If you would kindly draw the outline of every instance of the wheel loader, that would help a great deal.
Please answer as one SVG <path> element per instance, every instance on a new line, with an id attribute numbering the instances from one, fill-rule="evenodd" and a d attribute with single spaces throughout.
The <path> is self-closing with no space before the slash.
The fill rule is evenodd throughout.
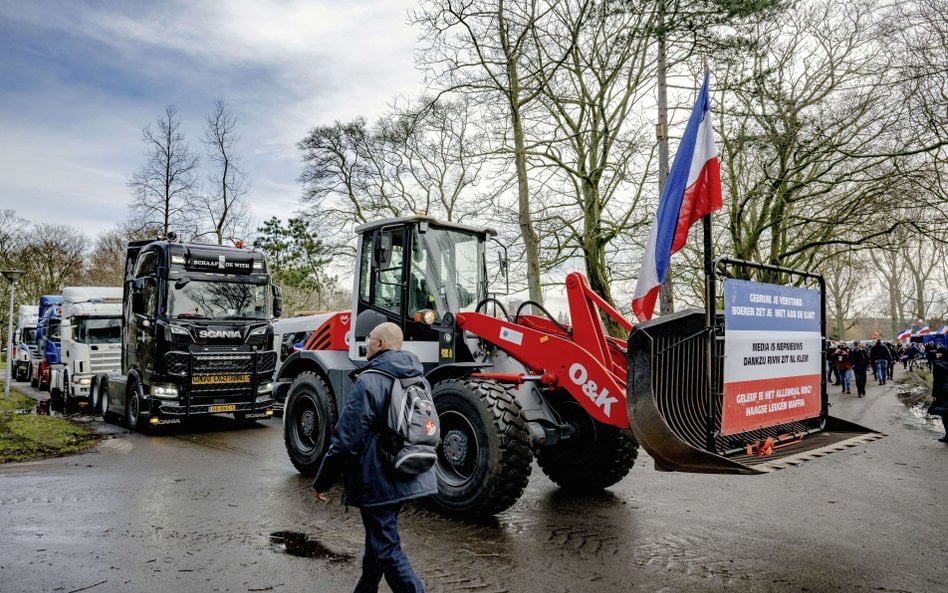
<path id="1" fill-rule="evenodd" d="M 721 367 L 721 337 L 711 322 L 694 312 L 634 326 L 589 287 L 583 275 L 572 273 L 565 280 L 570 324 L 559 322 L 538 303 L 524 302 L 513 312 L 489 292 L 487 246 L 495 231 L 411 215 L 359 225 L 352 309 L 332 314 L 278 370 L 276 380 L 287 393 L 284 415 L 284 441 L 292 464 L 304 475 L 314 475 L 329 445 L 331 432 L 357 371 L 366 364 L 366 340 L 373 327 L 389 320 L 404 329 L 404 349 L 414 352 L 422 361 L 440 419 L 442 437 L 436 468 L 439 491 L 430 501 L 445 513 L 474 519 L 500 513 L 518 501 L 528 482 L 534 462 L 559 487 L 575 491 L 597 491 L 620 481 L 632 469 L 641 443 L 661 470 L 760 473 L 780 467 L 773 461 L 793 457 L 802 442 L 813 455 L 879 436 L 874 432 L 829 418 L 823 381 L 815 414 L 789 423 L 720 435 L 721 408 L 709 403 L 720 395 L 713 369 Z M 603 330 L 603 314 L 630 333 L 628 339 L 613 338 Z M 816 438 L 824 434 L 836 434 L 829 440 Z M 503 260 L 491 264 L 507 267 Z"/>

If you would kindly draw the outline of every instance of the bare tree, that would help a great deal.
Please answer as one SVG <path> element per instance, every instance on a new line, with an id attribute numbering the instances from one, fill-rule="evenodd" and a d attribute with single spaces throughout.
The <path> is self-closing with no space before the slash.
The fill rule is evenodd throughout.
<path id="1" fill-rule="evenodd" d="M 875 12 L 858 0 L 841 5 L 823 0 L 799 4 L 776 21 L 760 24 L 761 51 L 751 60 L 731 63 L 719 79 L 724 113 L 722 175 L 729 189 L 730 247 L 743 259 L 811 270 L 822 258 L 828 246 L 853 248 L 879 246 L 898 225 L 919 225 L 919 211 L 907 203 L 904 218 L 893 219 L 890 197 L 918 172 L 918 165 L 909 158 L 912 141 L 901 134 L 905 106 L 890 104 L 892 63 L 876 35 Z"/>
<path id="2" fill-rule="evenodd" d="M 422 108 L 388 113 L 371 127 L 362 119 L 315 128 L 298 145 L 303 154 L 304 167 L 300 179 L 304 187 L 302 202 L 304 210 L 327 243 L 340 247 L 349 245 L 352 225 L 376 218 L 422 213 L 448 220 L 459 221 L 483 216 L 484 207 L 479 197 L 485 159 L 480 150 L 480 133 L 475 130 L 468 103 L 464 99 L 453 102 L 420 101 Z"/>
<path id="3" fill-rule="evenodd" d="M 547 54 L 541 51 L 543 41 L 538 32 L 538 24 L 549 17 L 550 3 L 538 0 L 424 0 L 412 15 L 413 23 L 421 26 L 425 45 L 422 51 L 430 80 L 450 92 L 469 93 L 494 104 L 505 113 L 510 136 L 503 139 L 504 151 L 512 157 L 517 191 L 517 220 L 526 258 L 526 277 L 530 300 L 542 303 L 540 267 L 540 244 L 531 209 L 532 198 L 528 170 L 528 146 L 524 112 L 538 97 L 544 80 L 556 68 L 557 60 L 547 62 Z"/>
<path id="4" fill-rule="evenodd" d="M 89 244 L 88 238 L 84 234 L 70 226 L 44 223 L 33 224 L 33 231 L 22 251 L 23 269 L 27 271 L 20 284 L 26 302 L 35 302 L 41 294 L 60 294 L 63 287 L 72 284 L 81 277 L 84 257 Z"/>
<path id="5" fill-rule="evenodd" d="M 24 245 L 27 239 L 28 221 L 16 215 L 15 210 L 9 209 L 0 210 L 0 267 L 8 268 L 16 268 L 21 264 L 18 264 L 18 252 Z"/>
<path id="6" fill-rule="evenodd" d="M 128 180 L 128 186 L 133 192 L 130 223 L 140 229 L 158 227 L 164 235 L 170 230 L 184 230 L 193 235 L 195 231 L 190 209 L 195 190 L 195 177 L 200 159 L 192 153 L 180 129 L 181 123 L 174 106 L 167 106 L 164 116 L 156 120 L 157 130 L 148 125 L 142 130 L 142 139 L 147 148 L 146 163 Z"/>
<path id="7" fill-rule="evenodd" d="M 215 170 L 208 173 L 211 184 L 210 191 L 194 198 L 195 209 L 199 212 L 202 222 L 198 237 L 210 235 L 221 245 L 226 240 L 245 239 L 248 235 L 252 224 L 249 205 L 245 199 L 248 189 L 247 174 L 240 168 L 235 146 L 239 138 L 236 133 L 237 121 L 235 116 L 228 111 L 224 99 L 218 98 L 215 103 L 213 112 L 207 117 L 204 142 L 210 151 L 209 161 L 214 164 Z"/>
<path id="8" fill-rule="evenodd" d="M 546 63 L 562 62 L 544 80 L 537 103 L 530 113 L 531 129 L 536 140 L 528 152 L 549 177 L 546 184 L 554 193 L 542 212 L 535 215 L 543 242 L 547 271 L 578 255 L 582 259 L 591 288 L 613 304 L 611 284 L 614 276 L 629 278 L 607 260 L 620 254 L 608 248 L 619 235 L 631 236 L 647 222 L 641 202 L 652 149 L 651 124 L 643 117 L 641 107 L 654 87 L 654 65 L 651 52 L 655 15 L 653 6 L 579 1 L 554 4 L 550 19 L 543 24 L 541 51 L 547 53 Z"/>

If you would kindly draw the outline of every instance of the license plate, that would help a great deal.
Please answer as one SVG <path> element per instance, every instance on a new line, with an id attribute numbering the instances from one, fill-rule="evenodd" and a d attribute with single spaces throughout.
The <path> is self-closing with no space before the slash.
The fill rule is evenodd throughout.
<path id="1" fill-rule="evenodd" d="M 228 412 L 232 412 L 236 411 L 236 405 L 217 405 L 209 407 L 209 413 Z"/>
<path id="2" fill-rule="evenodd" d="M 215 375 L 197 375 L 192 377 L 192 385 L 207 385 L 222 384 L 245 383 L 249 383 L 251 379 L 249 374 L 219 374 Z"/>

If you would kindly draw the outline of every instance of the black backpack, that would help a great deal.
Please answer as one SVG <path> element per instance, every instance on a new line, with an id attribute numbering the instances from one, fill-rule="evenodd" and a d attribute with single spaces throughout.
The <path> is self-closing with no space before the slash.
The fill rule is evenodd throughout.
<path id="1" fill-rule="evenodd" d="M 437 448 L 440 442 L 440 423 L 432 398 L 429 384 L 422 376 L 398 379 L 387 373 L 372 369 L 365 372 L 374 372 L 392 379 L 391 395 L 378 430 L 378 440 L 382 454 L 397 474 L 404 476 L 414 476 L 429 470 L 437 459 Z"/>

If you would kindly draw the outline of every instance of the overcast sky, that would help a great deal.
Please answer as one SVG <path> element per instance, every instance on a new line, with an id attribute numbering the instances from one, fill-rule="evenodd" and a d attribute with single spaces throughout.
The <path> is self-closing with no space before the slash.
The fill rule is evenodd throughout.
<path id="1" fill-rule="evenodd" d="M 238 120 L 237 154 L 252 183 L 248 196 L 257 219 L 289 216 L 298 205 L 301 164 L 295 144 L 313 127 L 362 115 L 373 121 L 399 95 L 408 97 L 419 93 L 421 78 L 412 61 L 416 33 L 406 23 L 410 0 L 369 0 L 350 2 L 323 0 L 121 0 L 0 0 L 0 209 L 12 209 L 28 221 L 67 224 L 79 228 L 92 239 L 126 219 L 130 193 L 125 183 L 146 160 L 141 128 L 154 123 L 169 104 L 175 106 L 191 149 L 203 156 L 203 124 L 217 97 L 222 97 Z"/>

